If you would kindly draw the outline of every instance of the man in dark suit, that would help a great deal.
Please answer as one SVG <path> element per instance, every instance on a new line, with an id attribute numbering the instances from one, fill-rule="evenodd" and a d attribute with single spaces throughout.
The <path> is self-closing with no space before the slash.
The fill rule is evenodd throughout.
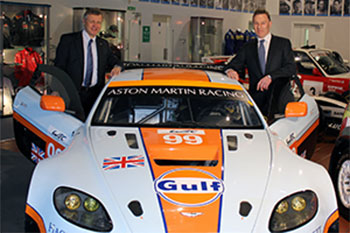
<path id="1" fill-rule="evenodd" d="M 239 80 L 239 74 L 244 75 L 245 69 L 248 68 L 249 82 L 249 92 L 252 97 L 264 115 L 267 116 L 269 109 L 269 103 L 272 96 L 272 85 L 276 89 L 281 89 L 288 84 L 289 78 L 296 74 L 296 67 L 290 41 L 288 39 L 272 35 L 270 32 L 270 28 L 272 23 L 269 13 L 263 9 L 257 9 L 253 15 L 253 23 L 257 39 L 256 39 L 245 44 L 242 49 L 239 50 L 237 54 L 231 62 L 225 66 L 224 70 L 228 77 Z"/>
<path id="2" fill-rule="evenodd" d="M 88 9 L 85 13 L 83 19 L 84 29 L 81 31 L 62 35 L 56 51 L 55 65 L 65 71 L 72 79 L 79 93 L 85 113 L 88 114 L 92 106 L 105 84 L 105 74 L 110 71 L 112 76 L 117 75 L 122 71 L 122 63 L 112 52 L 107 41 L 97 36 L 100 30 L 103 19 L 101 11 L 97 9 Z"/>

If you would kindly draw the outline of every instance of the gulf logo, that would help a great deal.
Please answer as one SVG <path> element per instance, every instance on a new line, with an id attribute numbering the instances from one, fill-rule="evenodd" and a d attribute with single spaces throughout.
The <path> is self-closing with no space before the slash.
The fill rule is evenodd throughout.
<path id="1" fill-rule="evenodd" d="M 177 169 L 171 170 L 163 174 L 158 178 L 154 182 L 156 192 L 163 198 L 168 201 L 174 204 L 184 206 L 194 207 L 206 205 L 211 203 L 218 199 L 222 194 L 224 190 L 224 185 L 222 180 L 217 178 L 212 174 L 208 172 L 198 169 L 193 169 L 190 168 L 186 169 Z"/>

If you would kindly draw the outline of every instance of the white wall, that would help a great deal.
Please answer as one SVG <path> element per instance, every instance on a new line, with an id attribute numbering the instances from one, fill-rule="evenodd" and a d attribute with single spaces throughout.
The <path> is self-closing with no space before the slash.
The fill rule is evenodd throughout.
<path id="1" fill-rule="evenodd" d="M 57 45 L 60 35 L 64 33 L 72 31 L 72 25 L 73 7 L 95 7 L 120 10 L 127 10 L 127 6 L 136 6 L 136 12 L 142 13 L 142 25 L 152 25 L 152 18 L 153 14 L 168 15 L 172 17 L 172 29 L 174 32 L 174 40 L 175 46 L 174 57 L 179 57 L 185 60 L 188 56 L 188 37 L 190 16 L 212 17 L 223 18 L 223 34 L 229 29 L 241 28 L 243 30 L 248 28 L 248 22 L 251 18 L 252 14 L 248 13 L 233 12 L 222 10 L 196 8 L 162 4 L 147 2 L 141 2 L 138 0 L 102 0 L 98 1 L 94 0 L 20 0 L 16 1 L 12 0 L 6 0 L 12 2 L 32 3 L 41 4 L 47 4 L 51 5 L 50 14 L 50 44 Z M 325 41 L 325 47 L 338 51 L 344 58 L 350 60 L 350 17 L 342 17 L 292 16 L 281 16 L 278 14 L 279 10 L 279 0 L 266 0 L 266 7 L 272 17 L 273 26 L 272 27 L 272 33 L 291 38 L 292 28 L 292 22 L 303 22 L 307 21 L 314 22 L 321 22 L 325 23 L 326 36 Z M 151 43 L 141 43 L 141 54 L 143 61 L 149 61 L 151 56 Z M 126 20 L 130 12 L 127 11 Z M 134 38 L 129 38 L 131 43 Z M 128 35 L 126 27 L 125 35 Z"/>
<path id="2" fill-rule="evenodd" d="M 176 44 L 175 45 L 175 57 L 181 56 L 188 57 L 187 54 L 179 54 L 186 50 L 182 47 L 188 48 L 189 21 L 191 16 L 215 17 L 224 18 L 223 27 L 223 33 L 225 34 L 228 29 L 233 29 L 240 28 L 244 30 L 248 28 L 248 21 L 251 20 L 252 14 L 248 13 L 233 12 L 221 10 L 196 8 L 153 3 L 149 2 L 140 2 L 136 0 L 133 0 L 130 5 L 136 6 L 136 11 L 142 12 L 142 25 L 152 25 L 152 14 L 163 14 L 172 16 L 173 27 Z M 325 47 L 331 49 L 338 51 L 345 59 L 350 59 L 350 17 L 338 17 L 330 16 L 326 17 L 312 16 L 279 16 L 279 0 L 266 1 L 266 8 L 271 14 L 273 25 L 271 30 L 274 34 L 290 38 L 292 37 L 292 23 L 299 22 L 321 22 L 325 23 Z M 151 49 L 150 47 L 150 43 L 143 43 L 142 50 L 142 60 L 148 60 Z M 187 41 L 185 45 L 183 45 L 183 40 Z"/>
<path id="3" fill-rule="evenodd" d="M 163 4 L 159 4 L 148 2 L 140 2 L 134 1 L 132 5 L 136 7 L 136 11 L 142 13 L 142 25 L 152 25 L 152 16 L 155 14 L 167 15 L 171 16 L 172 24 L 171 30 L 174 32 L 174 45 L 175 49 L 174 54 L 174 58 L 180 57 L 182 61 L 188 57 L 188 56 L 190 21 L 191 16 L 213 17 L 225 19 L 223 20 L 224 33 L 230 28 L 236 28 L 238 27 L 244 29 L 248 27 L 248 20 L 251 16 L 249 14 L 228 12 L 211 9 L 206 9 L 180 6 Z M 142 61 L 149 61 L 151 56 L 151 43 L 142 43 L 141 55 Z"/>

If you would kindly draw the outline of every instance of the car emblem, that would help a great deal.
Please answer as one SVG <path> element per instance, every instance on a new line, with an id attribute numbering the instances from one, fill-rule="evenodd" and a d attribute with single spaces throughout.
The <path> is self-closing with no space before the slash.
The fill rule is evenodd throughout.
<path id="1" fill-rule="evenodd" d="M 224 184 L 222 180 L 217 178 L 212 174 L 208 172 L 198 169 L 194 169 L 189 168 L 185 169 L 177 169 L 171 170 L 163 174 L 155 180 L 154 184 L 156 192 L 164 199 L 174 204 L 182 206 L 195 207 L 200 206 L 207 205 L 213 202 L 219 198 L 222 194 L 224 190 Z"/>

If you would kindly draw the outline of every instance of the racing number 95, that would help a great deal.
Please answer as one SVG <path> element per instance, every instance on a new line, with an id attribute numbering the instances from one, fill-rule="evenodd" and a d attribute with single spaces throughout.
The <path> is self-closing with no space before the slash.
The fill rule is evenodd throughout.
<path id="1" fill-rule="evenodd" d="M 196 135 L 186 135 L 182 136 L 175 134 L 166 134 L 168 135 L 164 135 L 163 138 L 164 139 L 166 144 L 180 144 L 184 142 L 185 143 L 191 145 L 198 145 L 202 143 L 203 141 L 203 140 L 200 136 Z"/>

